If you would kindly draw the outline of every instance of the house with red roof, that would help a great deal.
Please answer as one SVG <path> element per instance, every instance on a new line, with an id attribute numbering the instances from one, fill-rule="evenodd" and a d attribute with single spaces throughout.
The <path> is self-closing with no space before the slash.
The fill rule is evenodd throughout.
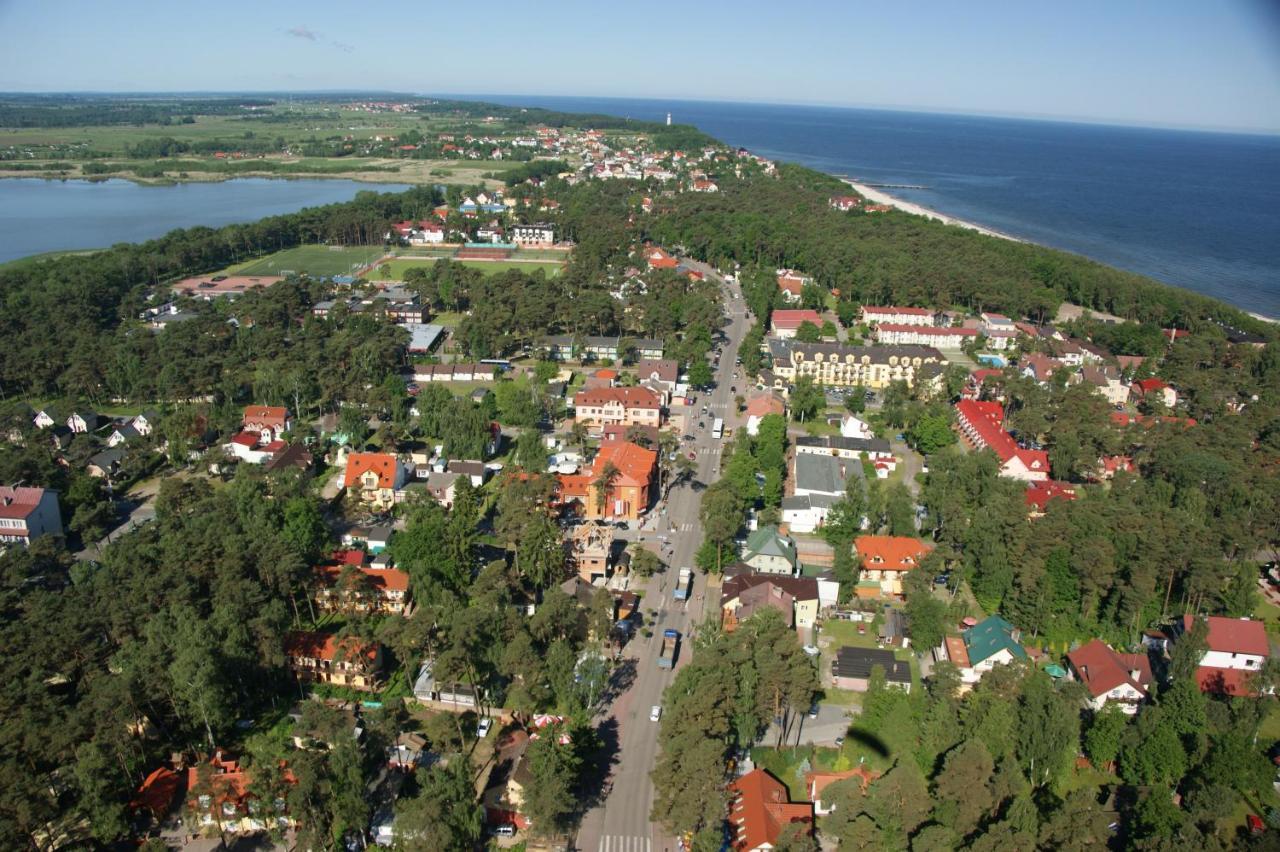
<path id="1" fill-rule="evenodd" d="M 792 304 L 799 302 L 802 295 L 804 285 L 811 280 L 799 272 L 786 268 L 777 270 L 777 282 L 785 301 Z"/>
<path id="2" fill-rule="evenodd" d="M 185 769 L 185 785 L 189 807 L 202 831 L 219 834 L 250 834 L 272 829 L 287 829 L 296 825 L 288 813 L 284 796 L 280 795 L 270 802 L 262 801 L 262 796 L 252 788 L 253 779 L 251 771 L 219 748 L 207 762 L 199 762 Z M 297 783 L 296 779 L 286 767 L 281 775 L 285 784 Z"/>
<path id="3" fill-rule="evenodd" d="M 835 811 L 834 804 L 823 801 L 822 797 L 826 788 L 836 782 L 852 779 L 857 779 L 864 796 L 870 784 L 880 776 L 881 772 L 870 770 L 863 764 L 852 769 L 843 771 L 813 771 L 805 773 L 805 784 L 809 797 L 813 804 L 815 813 L 819 816 L 826 816 Z"/>
<path id="4" fill-rule="evenodd" d="M 803 323 L 808 322 L 820 329 L 824 323 L 817 311 L 806 309 L 782 309 L 773 311 L 771 315 L 771 330 L 775 337 L 785 339 L 795 337 L 799 328 Z"/>
<path id="5" fill-rule="evenodd" d="M 1120 411 L 1112 411 L 1109 416 L 1110 421 L 1113 425 L 1124 427 L 1136 424 L 1146 428 L 1159 425 L 1180 425 L 1186 428 L 1197 426 L 1196 418 L 1162 415 L 1135 415 Z"/>
<path id="6" fill-rule="evenodd" d="M 341 562 L 335 562 L 319 566 L 315 570 L 314 598 L 318 609 L 324 612 L 362 613 L 406 615 L 408 610 L 409 584 L 408 574 L 396 568 L 376 568 Z"/>
<path id="7" fill-rule="evenodd" d="M 900 536 L 862 535 L 855 540 L 854 545 L 860 562 L 859 573 L 859 588 L 871 588 L 870 584 L 879 584 L 879 593 L 883 595 L 901 595 L 903 578 L 907 572 L 916 569 L 925 556 L 933 549 L 933 545 L 915 538 Z"/>
<path id="8" fill-rule="evenodd" d="M 730 783 L 728 787 L 729 799 L 730 848 L 737 852 L 752 852 L 775 849 L 786 832 L 798 830 L 809 836 L 813 829 L 813 807 L 811 803 L 791 803 L 786 785 L 765 770 L 756 768 Z"/>
<path id="9" fill-rule="evenodd" d="M 251 405 L 244 408 L 242 419 L 242 432 L 254 432 L 259 434 L 261 444 L 266 444 L 279 439 L 291 428 L 291 421 L 287 408 L 282 406 L 269 406 Z"/>
<path id="10" fill-rule="evenodd" d="M 868 306 L 864 305 L 861 309 L 861 323 L 870 326 L 875 326 L 882 323 L 932 326 L 938 324 L 938 315 L 933 309 L 895 306 Z"/>
<path id="11" fill-rule="evenodd" d="M 829 200 L 829 206 L 842 212 L 847 212 L 861 206 L 862 200 L 859 196 L 849 196 L 832 196 Z"/>
<path id="12" fill-rule="evenodd" d="M 38 487 L 0 486 L 0 543 L 20 543 L 25 545 L 44 535 L 61 536 L 63 532 L 57 493 L 52 490 Z"/>
<path id="13" fill-rule="evenodd" d="M 1126 455 L 1110 455 L 1100 457 L 1096 475 L 1099 480 L 1104 481 L 1113 479 L 1118 472 L 1135 473 L 1136 469 L 1132 456 Z"/>
<path id="14" fill-rule="evenodd" d="M 1171 409 L 1176 405 L 1178 399 L 1176 390 L 1159 378 L 1149 378 L 1135 381 L 1129 387 L 1130 400 L 1135 403 L 1152 398 L 1158 399 L 1165 407 Z"/>
<path id="15" fill-rule="evenodd" d="M 574 394 L 574 416 L 577 421 L 598 429 L 610 425 L 628 426 L 633 425 L 660 427 L 662 420 L 662 403 L 657 393 L 647 387 L 588 387 Z"/>
<path id="16" fill-rule="evenodd" d="M 678 259 L 659 247 L 653 247 L 645 250 L 645 259 L 650 269 L 676 269 L 679 264 Z"/>
<path id="17" fill-rule="evenodd" d="M 395 492 L 400 489 L 405 480 L 405 470 L 395 455 L 384 453 L 354 452 L 348 454 L 344 480 L 344 486 L 350 494 L 355 495 L 361 502 L 380 510 L 391 508 L 395 501 Z"/>
<path id="18" fill-rule="evenodd" d="M 1077 497 L 1075 486 L 1070 483 L 1052 480 L 1028 482 L 1025 494 L 1025 501 L 1030 513 L 1033 518 L 1042 516 L 1046 511 L 1049 502 L 1056 499 L 1067 501 L 1073 500 Z"/>
<path id="19" fill-rule="evenodd" d="M 657 453 L 625 440 L 602 444 L 589 472 L 558 475 L 559 499 L 561 503 L 578 502 L 585 517 L 592 519 L 638 520 L 649 508 L 655 493 L 657 462 Z M 602 480 L 611 465 L 616 472 L 603 497 L 599 494 Z"/>
<path id="20" fill-rule="evenodd" d="M 747 401 L 745 412 L 747 417 L 746 430 L 749 435 L 754 436 L 758 434 L 759 426 L 764 417 L 772 414 L 785 415 L 786 407 L 782 399 L 771 393 L 756 395 Z"/>
<path id="21" fill-rule="evenodd" d="M 1099 639 L 1094 639 L 1067 654 L 1069 676 L 1083 684 L 1091 696 L 1089 703 L 1094 711 L 1099 711 L 1109 703 L 1116 704 L 1127 714 L 1134 715 L 1149 696 L 1153 680 L 1150 662 L 1145 653 L 1121 654 Z"/>
<path id="22" fill-rule="evenodd" d="M 1263 623 L 1247 618 L 1234 618 L 1219 616 L 1207 616 L 1207 649 L 1201 659 L 1197 680 L 1203 692 L 1230 695 L 1257 695 L 1256 690 L 1251 683 L 1253 675 L 1260 671 L 1270 655 L 1270 643 Z M 1172 642 L 1176 642 L 1193 629 L 1195 618 L 1189 614 L 1174 622 Z"/>
<path id="23" fill-rule="evenodd" d="M 1049 463 L 1047 452 L 1022 448 L 1003 428 L 1004 408 L 998 403 L 963 399 L 955 404 L 958 430 L 974 450 L 991 449 L 1001 462 L 1000 475 L 1025 481 L 1036 481 L 1047 480 L 1049 476 Z"/>
<path id="24" fill-rule="evenodd" d="M 303 681 L 332 684 L 362 691 L 375 691 L 380 688 L 383 659 L 381 647 L 377 642 L 362 644 L 354 637 L 339 638 L 336 634 L 313 631 L 292 631 L 285 636 L 283 649 L 288 667 Z"/>

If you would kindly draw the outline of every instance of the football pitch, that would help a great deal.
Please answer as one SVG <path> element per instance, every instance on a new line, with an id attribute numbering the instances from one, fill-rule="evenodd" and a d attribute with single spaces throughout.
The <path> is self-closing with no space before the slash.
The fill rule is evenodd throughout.
<path id="1" fill-rule="evenodd" d="M 561 262 L 543 261 L 522 261 L 510 260 L 490 261 L 464 260 L 456 262 L 464 266 L 476 269 L 486 275 L 493 275 L 512 269 L 532 273 L 540 268 L 547 277 L 557 277 L 564 267 Z M 402 258 L 389 261 L 387 265 L 390 271 L 389 278 L 396 280 L 403 280 L 406 271 L 411 268 L 423 268 L 436 262 L 432 259 L 411 259 Z M 380 265 L 369 273 L 369 278 L 382 278 Z"/>
<path id="2" fill-rule="evenodd" d="M 360 269 L 375 261 L 385 253 L 381 246 L 348 247 L 317 245 L 307 245 L 284 250 L 232 268 L 228 272 L 244 275 L 283 275 L 291 273 L 306 274 L 315 277 L 323 277 L 354 274 Z"/>

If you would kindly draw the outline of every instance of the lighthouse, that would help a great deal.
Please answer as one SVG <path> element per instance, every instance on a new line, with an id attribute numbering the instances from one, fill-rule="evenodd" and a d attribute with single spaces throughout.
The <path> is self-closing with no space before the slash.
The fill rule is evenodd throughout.
<path id="1" fill-rule="evenodd" d="M 672 122 L 672 117 L 670 112 L 668 112 L 666 116 L 666 124 L 667 126 L 671 126 Z"/>

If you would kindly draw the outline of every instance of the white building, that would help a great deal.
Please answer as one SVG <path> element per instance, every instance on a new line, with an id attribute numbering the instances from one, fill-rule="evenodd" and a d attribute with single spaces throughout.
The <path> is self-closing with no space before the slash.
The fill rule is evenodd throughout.
<path id="1" fill-rule="evenodd" d="M 54 491 L 38 487 L 20 487 L 0 486 L 0 542 L 29 544 L 32 540 L 44 535 L 62 535 L 63 530 L 61 522 L 57 495 Z"/>

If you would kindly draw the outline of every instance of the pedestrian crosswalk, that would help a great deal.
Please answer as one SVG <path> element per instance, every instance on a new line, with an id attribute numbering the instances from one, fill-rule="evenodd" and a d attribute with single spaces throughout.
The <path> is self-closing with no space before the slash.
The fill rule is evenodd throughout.
<path id="1" fill-rule="evenodd" d="M 618 835 L 605 835 L 601 839 L 597 852 L 651 852 L 651 842 L 649 837 Z"/>

